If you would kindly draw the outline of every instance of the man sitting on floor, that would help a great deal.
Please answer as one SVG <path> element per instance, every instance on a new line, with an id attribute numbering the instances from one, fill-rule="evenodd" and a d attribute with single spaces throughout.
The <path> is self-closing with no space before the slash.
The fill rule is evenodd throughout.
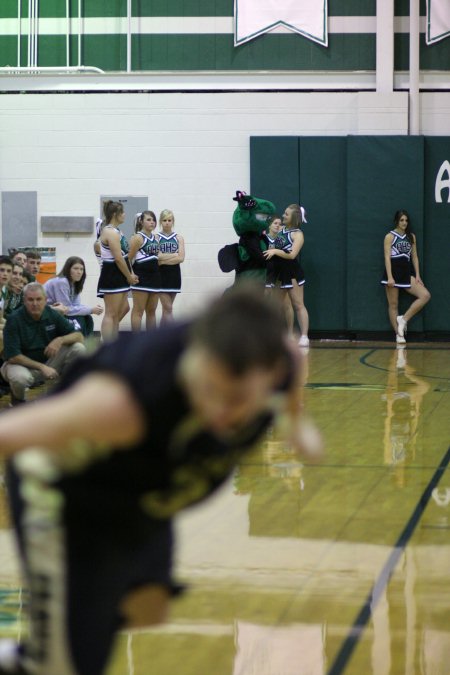
<path id="1" fill-rule="evenodd" d="M 10 315 L 4 329 L 4 363 L 1 368 L 1 374 L 11 389 L 11 405 L 24 402 L 26 389 L 34 385 L 41 384 L 47 380 L 56 380 L 72 361 L 85 351 L 82 334 L 74 329 L 73 325 L 60 314 L 46 304 L 46 295 L 43 286 L 35 281 L 24 287 L 23 306 Z"/>

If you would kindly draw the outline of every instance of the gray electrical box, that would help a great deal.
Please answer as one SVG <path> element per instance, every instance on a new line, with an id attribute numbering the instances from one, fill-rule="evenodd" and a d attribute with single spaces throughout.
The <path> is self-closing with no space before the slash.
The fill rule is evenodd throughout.
<path id="1" fill-rule="evenodd" d="M 81 233 L 92 234 L 94 227 L 94 217 L 68 216 L 41 216 L 41 231 L 44 233 Z"/>
<path id="2" fill-rule="evenodd" d="M 148 209 L 148 196 L 121 196 L 113 195 L 111 196 L 101 196 L 100 201 L 100 217 L 103 218 L 103 205 L 105 201 L 111 200 L 119 202 L 123 204 L 125 215 L 125 220 L 121 228 L 128 241 L 134 232 L 134 220 L 136 213 L 139 213 Z"/>
<path id="3" fill-rule="evenodd" d="M 15 249 L 27 247 L 35 247 L 37 244 L 37 192 L 14 191 L 10 192 L 4 191 L 2 194 L 2 249 L 4 254 L 7 254 L 9 249 Z"/>

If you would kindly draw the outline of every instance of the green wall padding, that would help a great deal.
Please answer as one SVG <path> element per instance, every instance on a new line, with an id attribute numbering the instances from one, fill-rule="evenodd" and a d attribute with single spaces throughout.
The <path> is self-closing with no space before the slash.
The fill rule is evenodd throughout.
<path id="1" fill-rule="evenodd" d="M 347 254 L 346 258 L 347 280 L 347 303 L 348 321 L 347 326 L 349 330 L 390 330 L 385 292 L 379 282 L 384 271 L 383 250 L 384 237 L 392 227 L 394 214 L 399 209 L 406 209 L 410 214 L 418 245 L 419 259 L 423 253 L 422 226 L 423 200 L 423 137 L 391 136 L 349 136 L 347 140 Z M 423 316 L 421 314 L 408 324 L 410 330 L 423 331 Z M 401 308 L 405 306 L 405 293 L 400 292 Z M 409 294 L 406 302 L 411 303 Z"/>
<path id="2" fill-rule="evenodd" d="M 413 231 L 416 235 L 422 277 L 433 298 L 425 309 L 408 324 L 410 332 L 450 332 L 450 137 L 395 136 L 293 137 L 252 137 L 250 143 L 251 191 L 261 197 L 266 197 L 275 202 L 279 211 L 292 202 L 299 202 L 307 208 L 308 222 L 304 227 L 305 243 L 302 259 L 306 277 L 305 298 L 310 316 L 311 330 L 355 333 L 391 331 L 384 288 L 380 283 L 384 269 L 383 246 L 384 237 L 393 226 L 393 216 L 398 209 L 406 209 L 410 214 Z M 443 187 L 437 202 L 435 195 L 436 176 L 444 164 Z M 405 292 L 400 290 L 400 312 L 404 311 L 414 298 Z"/>
<path id="3" fill-rule="evenodd" d="M 299 167 L 299 138 L 295 136 L 286 137 L 250 137 L 250 154 L 251 174 L 250 193 L 274 202 L 278 212 L 281 216 L 286 206 L 291 203 L 298 203 L 300 196 Z"/>
<path id="4" fill-rule="evenodd" d="M 317 330 L 339 330 L 346 325 L 346 269 L 343 263 L 346 256 L 346 211 L 345 188 L 346 164 L 346 137 L 337 138 L 317 137 L 301 137 L 300 142 L 300 202 L 307 210 L 307 223 L 303 227 L 305 242 L 301 257 L 306 279 L 305 290 L 305 303 L 308 309 L 311 324 Z"/>
<path id="5" fill-rule="evenodd" d="M 424 215 L 424 230 L 426 235 L 424 244 L 423 263 L 425 284 L 432 294 L 431 299 L 424 311 L 426 329 L 448 331 L 450 327 L 450 188 L 445 187 L 438 191 L 438 198 L 442 202 L 436 201 L 435 191 L 436 179 L 445 161 L 449 163 L 443 167 L 442 176 L 443 182 L 450 186 L 450 137 L 425 137 L 425 191 L 426 197 Z"/>

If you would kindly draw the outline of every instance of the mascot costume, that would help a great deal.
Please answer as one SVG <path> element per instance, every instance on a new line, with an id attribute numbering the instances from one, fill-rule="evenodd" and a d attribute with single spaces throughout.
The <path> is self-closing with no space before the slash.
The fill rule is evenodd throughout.
<path id="1" fill-rule="evenodd" d="M 251 196 L 238 190 L 233 200 L 237 202 L 232 221 L 234 229 L 239 238 L 238 243 L 227 245 L 218 252 L 218 260 L 220 269 L 225 272 L 236 271 L 236 277 L 235 282 L 244 279 L 252 279 L 264 284 L 266 273 L 266 260 L 263 253 L 267 248 L 267 241 L 264 235 L 272 217 L 275 213 L 275 206 L 272 202 Z"/>

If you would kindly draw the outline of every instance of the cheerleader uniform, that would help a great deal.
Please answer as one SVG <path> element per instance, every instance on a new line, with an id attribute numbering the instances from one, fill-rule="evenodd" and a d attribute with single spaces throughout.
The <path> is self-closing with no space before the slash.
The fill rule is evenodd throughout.
<path id="1" fill-rule="evenodd" d="M 304 273 L 300 263 L 300 255 L 293 259 L 285 259 L 278 256 L 272 258 L 274 262 L 275 282 L 280 284 L 280 288 L 285 289 L 293 288 L 292 280 L 295 279 L 300 287 L 305 281 Z M 291 253 L 293 244 L 292 233 L 300 230 L 299 228 L 293 229 L 283 228 L 276 237 L 275 244 L 275 248 L 283 251 L 287 253 Z"/>
<path id="2" fill-rule="evenodd" d="M 101 256 L 102 265 L 97 291 L 97 296 L 101 297 L 105 294 L 110 294 L 127 292 L 131 289 L 128 281 L 116 264 L 112 253 L 108 245 L 104 243 L 100 240 Z M 120 236 L 120 244 L 122 255 L 127 265 L 129 265 L 128 258 L 128 243 L 124 235 L 120 230 L 117 230 Z M 117 229 L 110 225 L 106 225 L 104 229 L 108 227 Z"/>
<path id="3" fill-rule="evenodd" d="M 389 231 L 393 236 L 390 255 L 392 275 L 395 282 L 395 287 L 400 288 L 411 288 L 411 277 L 413 273 L 413 268 L 411 260 L 412 245 L 406 234 L 401 235 L 394 231 Z M 384 276 L 381 283 L 387 286 L 387 272 L 385 268 Z"/>
<path id="4" fill-rule="evenodd" d="M 266 278 L 265 287 L 270 289 L 274 287 L 276 282 L 275 260 L 272 258 L 267 260 L 266 269 Z M 265 234 L 265 238 L 267 243 L 267 249 L 269 250 L 275 248 L 276 236 L 274 239 L 267 234 Z"/>
<path id="5" fill-rule="evenodd" d="M 161 290 L 161 278 L 160 269 L 158 264 L 159 242 L 154 234 L 150 237 L 142 231 L 138 233 L 143 237 L 143 242 L 136 255 L 133 265 L 133 271 L 139 278 L 138 284 L 131 286 L 131 291 L 158 292 Z"/>
<path id="6" fill-rule="evenodd" d="M 160 264 L 161 286 L 161 292 L 172 293 L 179 293 L 181 290 L 181 273 L 180 264 L 170 265 Z M 179 244 L 177 234 L 174 232 L 169 235 L 159 232 L 159 249 L 161 253 L 177 254 L 179 251 Z"/>

